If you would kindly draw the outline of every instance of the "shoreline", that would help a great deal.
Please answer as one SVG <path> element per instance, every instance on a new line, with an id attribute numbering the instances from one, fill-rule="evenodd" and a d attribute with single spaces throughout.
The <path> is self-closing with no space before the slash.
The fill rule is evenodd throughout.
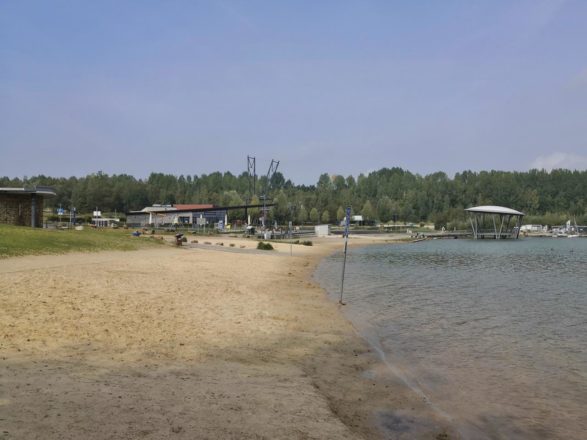
<path id="1" fill-rule="evenodd" d="M 383 367 L 377 355 L 312 277 L 319 261 L 338 250 L 339 239 L 317 239 L 312 247 L 294 246 L 294 257 L 289 257 L 290 244 L 276 243 L 276 253 L 239 252 L 240 246 L 251 246 L 254 241 L 223 239 L 226 246 L 234 242 L 234 252 L 215 252 L 215 245 L 92 254 L 26 257 L 2 260 L 0 299 L 7 316 L 0 329 L 3 335 L 1 372 L 6 384 L 0 403 L 6 415 L 3 421 L 5 438 L 176 438 L 383 438 L 393 432 L 393 438 L 433 438 L 448 430 L 423 401 Z M 351 248 L 369 244 L 363 239 L 348 241 Z"/>
<path id="2" fill-rule="evenodd" d="M 364 411 L 371 414 L 372 418 L 371 423 L 377 428 L 374 438 L 415 439 L 435 439 L 446 440 L 462 438 L 454 425 L 452 417 L 433 404 L 425 394 L 406 377 L 405 372 L 399 371 L 396 366 L 391 363 L 377 342 L 370 339 L 369 335 L 364 333 L 366 328 L 362 329 L 356 326 L 351 317 L 346 315 L 342 307 L 319 283 L 315 276 L 318 266 L 323 259 L 331 257 L 338 253 L 342 253 L 342 242 L 337 243 L 341 248 L 333 247 L 320 258 L 315 261 L 312 273 L 312 278 L 323 292 L 325 300 L 336 306 L 340 317 L 351 325 L 355 336 L 366 348 L 366 353 L 369 358 L 364 366 L 365 370 L 362 374 L 374 382 L 372 386 L 383 386 L 384 392 L 378 387 L 377 397 L 371 392 L 367 398 L 372 401 L 376 399 L 378 403 L 365 405 Z M 402 235 L 389 233 L 386 237 L 362 235 L 358 241 L 349 241 L 349 251 L 369 246 L 387 244 L 400 245 L 411 244 Z M 402 398 L 390 397 L 392 393 L 398 393 Z"/>

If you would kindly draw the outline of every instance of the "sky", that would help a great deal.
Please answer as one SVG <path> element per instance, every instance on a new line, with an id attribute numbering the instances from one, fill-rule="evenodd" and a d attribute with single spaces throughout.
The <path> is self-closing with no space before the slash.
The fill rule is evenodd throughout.
<path id="1" fill-rule="evenodd" d="M 146 177 L 152 172 L 199 175 L 221 170 L 239 174 L 247 169 L 247 155 L 256 157 L 258 174 L 265 174 L 272 159 L 280 161 L 279 170 L 296 184 L 314 184 L 321 173 L 355 175 L 395 165 L 422 175 L 441 170 L 450 175 L 465 170 L 587 169 L 587 0 L 343 1 L 168 0 L 62 1 L 0 0 L 0 176 L 81 176 L 98 171 Z"/>

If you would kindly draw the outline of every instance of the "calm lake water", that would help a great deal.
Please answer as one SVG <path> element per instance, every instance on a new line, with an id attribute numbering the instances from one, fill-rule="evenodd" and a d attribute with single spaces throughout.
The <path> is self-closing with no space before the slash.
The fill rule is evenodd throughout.
<path id="1" fill-rule="evenodd" d="M 465 439 L 587 439 L 587 239 L 537 239 L 513 240 L 437 240 L 408 244 L 380 245 L 349 251 L 345 283 L 345 312 L 371 344 L 383 353 L 389 366 L 417 391 L 424 394 L 434 407 L 451 419 Z M 316 278 L 334 300 L 338 300 L 342 263 L 342 252 L 323 261 L 316 271 Z"/>

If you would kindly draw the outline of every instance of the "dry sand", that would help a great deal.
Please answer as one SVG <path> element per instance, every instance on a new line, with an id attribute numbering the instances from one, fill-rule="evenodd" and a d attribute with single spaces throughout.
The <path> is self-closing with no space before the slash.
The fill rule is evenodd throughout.
<path id="1" fill-rule="evenodd" d="M 276 251 L 256 251 L 254 241 L 230 239 L 211 240 L 206 244 L 126 252 L 24 257 L 0 260 L 0 439 L 297 439 L 444 438 L 444 423 L 419 396 L 413 393 L 381 363 L 325 294 L 310 278 L 318 259 L 342 247 L 341 239 L 316 240 L 314 247 L 294 246 L 291 258 L 289 245 L 279 244 Z"/>

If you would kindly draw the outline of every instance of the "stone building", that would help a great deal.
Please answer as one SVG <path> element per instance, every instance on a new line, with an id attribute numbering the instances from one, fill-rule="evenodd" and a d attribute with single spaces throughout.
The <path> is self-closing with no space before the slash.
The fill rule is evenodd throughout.
<path id="1" fill-rule="evenodd" d="M 43 227 L 43 215 L 44 199 L 47 197 L 54 197 L 56 194 L 52 188 L 38 186 L 34 188 L 0 188 L 0 224 L 8 224 L 22 226 Z"/>

